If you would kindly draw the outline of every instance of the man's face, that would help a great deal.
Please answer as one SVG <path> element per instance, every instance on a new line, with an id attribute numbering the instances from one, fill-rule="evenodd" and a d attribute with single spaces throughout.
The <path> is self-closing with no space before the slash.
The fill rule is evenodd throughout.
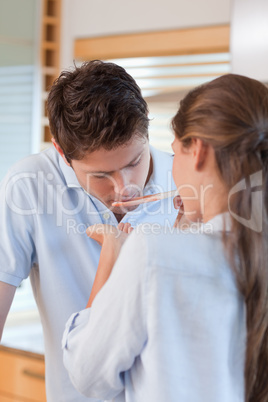
<path id="1" fill-rule="evenodd" d="M 148 141 L 147 139 L 135 136 L 132 140 L 125 145 L 112 150 L 106 150 L 102 148 L 88 154 L 82 160 L 72 160 L 71 164 L 74 171 L 81 186 L 89 193 L 98 199 L 116 214 L 120 214 L 137 207 L 127 208 L 124 207 L 124 211 L 119 207 L 112 207 L 113 201 L 126 201 L 134 197 L 141 196 L 145 185 L 149 178 L 150 162 L 150 153 Z"/>

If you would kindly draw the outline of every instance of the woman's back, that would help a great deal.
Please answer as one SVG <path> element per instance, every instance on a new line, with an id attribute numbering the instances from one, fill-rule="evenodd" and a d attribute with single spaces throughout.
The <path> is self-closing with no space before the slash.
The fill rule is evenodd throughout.
<path id="1" fill-rule="evenodd" d="M 79 381 L 83 378 L 85 383 L 79 385 L 80 390 L 83 389 L 86 396 L 96 396 L 108 399 L 114 397 L 121 388 L 123 392 L 115 400 L 121 401 L 184 402 L 235 402 L 244 400 L 244 360 L 246 331 L 244 302 L 235 285 L 235 279 L 224 257 L 221 233 L 211 234 L 160 233 L 153 236 L 151 234 L 133 233 L 124 246 L 108 281 L 96 298 L 88 324 L 85 323 L 90 313 L 85 310 L 84 331 L 88 345 L 94 342 L 94 347 L 82 350 L 75 338 L 75 330 L 68 335 L 72 345 L 76 345 L 71 354 L 76 354 L 77 364 L 73 367 L 74 375 Z M 89 364 L 87 375 L 79 370 L 94 358 L 94 369 L 91 372 Z M 103 350 L 96 358 L 93 350 Z M 129 260 L 129 255 L 135 255 L 135 260 Z M 136 232 L 144 231 L 140 225 Z M 81 341 L 81 326 L 79 337 Z"/>
<path id="2" fill-rule="evenodd" d="M 148 259 L 145 283 L 145 303 L 144 320 L 146 320 L 147 336 L 145 347 L 131 370 L 125 374 L 126 388 L 136 388 L 139 401 L 185 401 L 228 402 L 244 400 L 244 360 L 246 336 L 245 307 L 243 300 L 236 287 L 234 276 L 224 257 L 221 233 L 208 235 L 192 234 L 165 234 L 153 236 L 148 235 L 145 239 Z M 136 320 L 140 320 L 137 313 Z"/>

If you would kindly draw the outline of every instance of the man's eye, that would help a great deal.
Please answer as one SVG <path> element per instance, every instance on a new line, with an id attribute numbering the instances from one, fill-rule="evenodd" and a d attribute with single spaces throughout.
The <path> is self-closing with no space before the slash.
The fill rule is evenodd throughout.
<path id="1" fill-rule="evenodd" d="M 99 179 L 103 179 L 108 176 L 106 175 L 95 175 L 92 177 Z"/>
<path id="2" fill-rule="evenodd" d="M 129 165 L 129 167 L 135 167 L 139 165 L 141 161 L 141 157 L 138 161 L 133 164 Z"/>

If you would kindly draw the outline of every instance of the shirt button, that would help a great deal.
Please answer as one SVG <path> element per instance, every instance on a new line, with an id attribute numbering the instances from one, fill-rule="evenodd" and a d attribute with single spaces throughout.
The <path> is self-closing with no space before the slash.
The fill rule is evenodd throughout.
<path id="1" fill-rule="evenodd" d="M 109 220 L 110 218 L 110 214 L 107 212 L 106 212 L 102 215 L 104 220 Z"/>

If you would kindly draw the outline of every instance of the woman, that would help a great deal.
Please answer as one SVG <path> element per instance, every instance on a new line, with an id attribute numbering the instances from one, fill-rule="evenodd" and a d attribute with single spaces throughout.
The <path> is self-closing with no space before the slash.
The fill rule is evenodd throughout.
<path id="1" fill-rule="evenodd" d="M 65 365 L 75 386 L 86 396 L 119 401 L 172 402 L 227 402 L 238 401 L 263 402 L 268 400 L 267 368 L 268 364 L 268 270 L 267 264 L 268 146 L 268 89 L 258 81 L 241 76 L 229 74 L 218 78 L 193 90 L 181 101 L 180 108 L 172 121 L 175 139 L 172 145 L 174 151 L 173 176 L 184 205 L 185 214 L 199 230 L 175 231 L 165 229 L 156 233 L 147 233 L 141 225 L 128 238 L 121 251 L 115 227 L 106 232 L 105 227 L 89 228 L 87 234 L 103 244 L 100 263 L 90 298 L 88 308 L 72 316 L 67 324 L 63 341 Z M 122 227 L 123 231 L 129 231 L 129 227 Z"/>

